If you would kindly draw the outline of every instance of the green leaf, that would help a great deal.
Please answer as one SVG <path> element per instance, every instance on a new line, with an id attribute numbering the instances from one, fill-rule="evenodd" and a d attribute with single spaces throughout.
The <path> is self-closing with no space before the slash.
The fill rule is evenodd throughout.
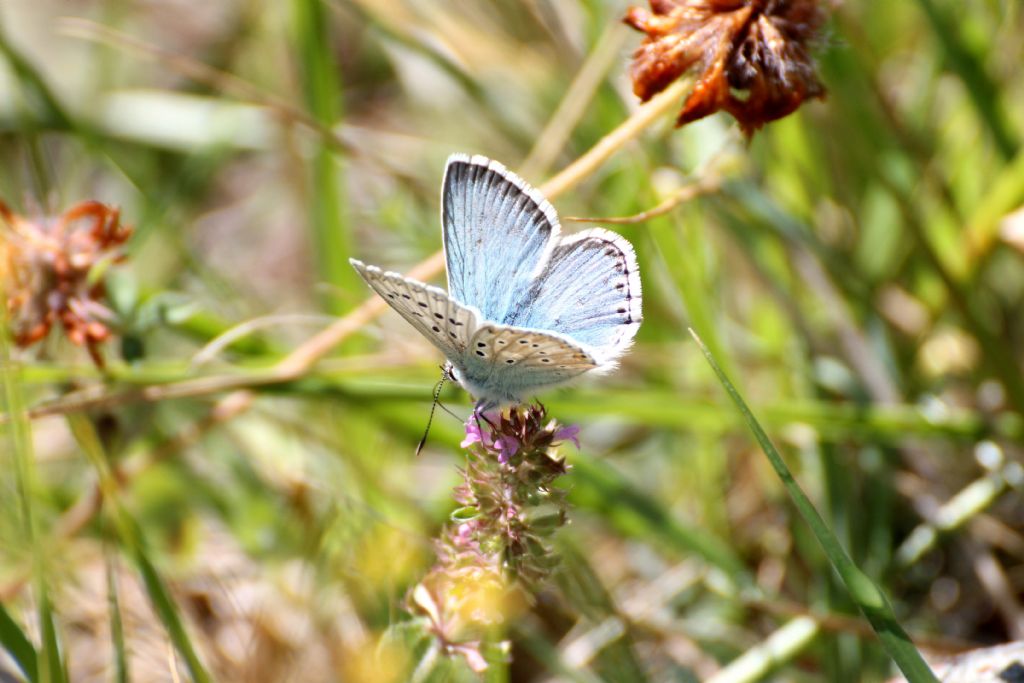
<path id="1" fill-rule="evenodd" d="M 0 643 L 11 656 L 31 683 L 38 681 L 37 652 L 26 635 L 6 610 L 2 603 L 0 603 Z"/>

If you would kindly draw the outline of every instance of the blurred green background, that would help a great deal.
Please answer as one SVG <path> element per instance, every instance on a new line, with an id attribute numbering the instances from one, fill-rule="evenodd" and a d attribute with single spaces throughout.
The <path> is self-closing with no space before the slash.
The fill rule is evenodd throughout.
<path id="1" fill-rule="evenodd" d="M 127 261 L 107 274 L 118 339 L 107 343 L 105 374 L 58 334 L 5 362 L 5 413 L 91 391 L 112 399 L 6 421 L 0 467 L 0 638 L 9 654 L 0 675 L 23 676 L 15 661 L 32 640 L 42 680 L 200 680 L 247 681 L 399 681 L 411 678 L 418 651 L 397 636 L 406 592 L 433 563 L 432 543 L 453 508 L 462 425 L 439 412 L 424 454 L 412 455 L 426 422 L 440 356 L 391 312 L 365 321 L 320 363 L 283 382 L 265 373 L 290 351 L 367 299 L 370 292 L 346 263 L 350 255 L 404 273 L 440 248 L 438 196 L 445 158 L 452 152 L 485 153 L 539 185 L 625 121 L 637 107 L 625 72 L 640 35 L 619 24 L 627 1 L 500 0 L 147 0 L 3 0 L 0 13 L 0 197 L 21 215 L 54 215 L 84 198 L 116 205 L 135 230 Z M 510 681 L 883 681 L 893 670 L 687 332 L 695 327 L 738 386 L 855 562 L 886 591 L 902 624 L 929 656 L 1024 637 L 1024 506 L 1020 501 L 1024 428 L 1024 153 L 1024 9 L 1014 0 L 837 3 L 815 50 L 828 95 L 746 140 L 725 114 L 674 130 L 675 108 L 554 201 L 561 216 L 624 217 L 652 208 L 695 181 L 715 188 L 650 221 L 616 226 L 639 251 L 646 319 L 619 372 L 541 397 L 555 418 L 582 426 L 580 452 L 568 447 L 573 523 L 558 533 L 561 568 L 532 610 L 509 623 L 513 663 L 490 676 Z M 769 641 L 776 656 L 745 672 L 732 665 Z M 473 680 L 457 659 L 426 680 Z M 461 416 L 470 411 L 466 394 L 449 386 L 442 400 Z"/>

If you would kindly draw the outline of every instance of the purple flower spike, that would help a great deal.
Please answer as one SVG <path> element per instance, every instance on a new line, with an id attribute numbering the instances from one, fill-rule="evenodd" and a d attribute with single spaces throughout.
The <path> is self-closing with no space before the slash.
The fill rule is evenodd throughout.
<path id="1" fill-rule="evenodd" d="M 461 657 L 474 672 L 486 670 L 490 657 L 501 657 L 508 644 L 491 642 L 494 627 L 507 619 L 504 608 L 520 599 L 523 589 L 534 590 L 548 577 L 556 559 L 548 539 L 567 520 L 567 490 L 553 483 L 571 468 L 556 450 L 559 442 L 570 441 L 579 446 L 577 426 L 562 427 L 554 420 L 548 421 L 543 405 L 513 407 L 504 412 L 473 412 L 465 424 L 463 481 L 455 490 L 455 498 L 459 505 L 437 546 L 438 562 L 411 592 L 407 603 L 411 612 L 422 619 L 445 655 Z M 538 524 L 532 512 L 539 505 L 544 505 L 544 524 Z M 553 506 L 557 513 L 553 517 L 547 508 Z"/>
<path id="2" fill-rule="evenodd" d="M 554 433 L 553 442 L 571 441 L 579 450 L 580 444 L 578 436 L 580 432 L 580 427 L 577 425 L 568 425 L 559 429 Z"/>

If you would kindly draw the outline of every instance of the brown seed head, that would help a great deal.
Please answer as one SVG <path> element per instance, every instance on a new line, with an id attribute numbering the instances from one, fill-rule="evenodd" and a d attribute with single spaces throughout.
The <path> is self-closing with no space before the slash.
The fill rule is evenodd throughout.
<path id="1" fill-rule="evenodd" d="M 793 113 L 805 99 L 823 97 L 825 89 L 818 79 L 809 49 L 824 22 L 825 13 L 819 0 L 650 0 L 651 11 L 636 7 L 628 9 L 624 22 L 647 35 L 634 55 L 631 71 L 634 93 L 644 102 L 692 69 L 698 73 L 697 81 L 678 118 L 677 126 L 694 121 L 720 110 L 730 113 L 748 136 L 768 122 Z"/>
<path id="2" fill-rule="evenodd" d="M 3 278 L 12 335 L 16 344 L 25 348 L 46 337 L 52 327 L 60 323 L 69 339 L 77 345 L 85 346 L 98 366 L 104 364 L 97 346 L 110 336 L 109 322 L 113 315 L 103 303 L 106 294 L 102 279 L 90 281 L 90 271 L 101 261 L 119 261 L 124 258 L 120 248 L 131 235 L 131 228 L 121 225 L 118 210 L 94 201 L 86 201 L 73 206 L 60 216 L 31 220 L 14 213 L 0 201 L 0 274 Z"/>

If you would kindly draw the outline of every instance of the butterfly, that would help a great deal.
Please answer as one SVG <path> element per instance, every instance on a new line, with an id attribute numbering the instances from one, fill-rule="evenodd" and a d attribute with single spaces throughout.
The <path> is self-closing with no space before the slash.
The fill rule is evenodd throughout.
<path id="1" fill-rule="evenodd" d="M 447 357 L 445 372 L 475 397 L 478 412 L 520 401 L 538 392 L 567 382 L 589 371 L 608 372 L 631 344 L 642 321 L 641 285 L 635 253 L 629 242 L 614 232 L 597 228 L 562 236 L 556 211 L 543 195 L 501 164 L 483 157 L 455 154 L 448 159 L 442 189 L 442 232 L 449 292 L 350 258 L 350 262 L 372 289 Z"/>

